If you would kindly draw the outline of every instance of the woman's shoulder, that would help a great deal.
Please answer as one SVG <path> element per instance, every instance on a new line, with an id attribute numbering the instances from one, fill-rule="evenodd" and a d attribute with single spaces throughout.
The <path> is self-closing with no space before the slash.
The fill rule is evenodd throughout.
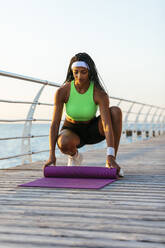
<path id="1" fill-rule="evenodd" d="M 60 86 L 57 90 L 55 94 L 55 96 L 60 98 L 62 101 L 66 102 L 68 94 L 70 91 L 70 82 L 66 82 Z"/>
<path id="2" fill-rule="evenodd" d="M 65 90 L 69 87 L 70 87 L 70 82 L 67 81 L 65 82 L 60 86 L 58 90 L 60 91 L 64 91 Z"/>
<path id="3" fill-rule="evenodd" d="M 96 103 L 99 104 L 100 101 L 105 101 L 109 100 L 109 96 L 108 95 L 104 90 L 100 89 L 99 88 L 95 86 L 94 89 L 94 98 Z"/>

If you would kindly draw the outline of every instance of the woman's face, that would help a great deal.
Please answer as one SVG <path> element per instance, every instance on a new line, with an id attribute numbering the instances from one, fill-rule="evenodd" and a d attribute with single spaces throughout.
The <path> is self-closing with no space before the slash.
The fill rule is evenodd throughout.
<path id="1" fill-rule="evenodd" d="M 73 67 L 73 76 L 76 82 L 81 83 L 88 82 L 89 80 L 89 78 L 88 69 L 84 67 Z"/>

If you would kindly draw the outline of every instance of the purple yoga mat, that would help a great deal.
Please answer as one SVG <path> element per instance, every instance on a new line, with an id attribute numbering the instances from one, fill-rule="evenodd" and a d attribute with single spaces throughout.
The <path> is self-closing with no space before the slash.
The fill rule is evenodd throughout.
<path id="1" fill-rule="evenodd" d="M 49 166 L 44 169 L 44 177 L 31 182 L 26 183 L 18 186 L 31 187 L 39 187 L 60 188 L 67 188 L 88 189 L 98 189 L 104 187 L 104 186 L 113 182 L 118 178 L 117 174 L 117 170 L 115 168 L 109 169 L 110 168 L 95 167 L 83 166 L 85 167 L 77 166 Z"/>

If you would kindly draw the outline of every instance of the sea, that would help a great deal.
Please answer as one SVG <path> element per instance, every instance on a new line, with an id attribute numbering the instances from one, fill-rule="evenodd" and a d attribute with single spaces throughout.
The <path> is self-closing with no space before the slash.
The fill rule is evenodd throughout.
<path id="1" fill-rule="evenodd" d="M 8 168 L 10 167 L 14 167 L 22 164 L 22 157 L 19 157 L 7 159 L 2 159 L 5 158 L 21 154 L 21 139 L 16 139 L 2 140 L 2 138 L 14 137 L 18 137 L 23 136 L 23 132 L 24 124 L 0 124 L 0 169 Z M 48 135 L 44 137 L 32 138 L 31 139 L 31 150 L 32 152 L 36 152 L 45 150 L 49 150 L 49 134 L 50 124 L 34 124 L 32 125 L 31 134 L 32 136 L 41 135 Z M 144 135 L 134 135 L 126 137 L 126 135 L 122 133 L 120 144 L 125 144 L 135 142 L 138 140 L 148 139 L 149 138 Z M 107 142 L 103 141 L 99 143 L 94 145 L 87 145 L 81 148 L 80 147 L 81 152 L 84 152 L 88 150 L 97 149 L 106 147 L 106 143 Z M 49 156 L 49 152 L 43 152 L 41 153 L 33 154 L 32 157 L 32 162 L 34 162 L 43 160 L 47 160 Z M 59 157 L 61 156 L 61 152 L 57 149 L 56 156 Z"/>

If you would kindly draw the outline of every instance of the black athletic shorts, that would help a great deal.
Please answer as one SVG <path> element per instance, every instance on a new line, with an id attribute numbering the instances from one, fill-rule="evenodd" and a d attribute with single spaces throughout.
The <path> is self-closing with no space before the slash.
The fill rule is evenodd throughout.
<path id="1" fill-rule="evenodd" d="M 98 123 L 100 116 L 98 116 L 91 120 L 91 122 L 87 123 L 79 124 L 75 124 L 70 122 L 65 119 L 64 123 L 61 129 L 61 131 L 65 129 L 69 129 L 70 130 L 79 136 L 80 140 L 80 144 L 76 147 L 79 148 L 85 145 L 86 144 L 95 144 L 100 142 L 104 140 L 105 138 L 105 136 L 102 136 L 99 132 Z"/>

